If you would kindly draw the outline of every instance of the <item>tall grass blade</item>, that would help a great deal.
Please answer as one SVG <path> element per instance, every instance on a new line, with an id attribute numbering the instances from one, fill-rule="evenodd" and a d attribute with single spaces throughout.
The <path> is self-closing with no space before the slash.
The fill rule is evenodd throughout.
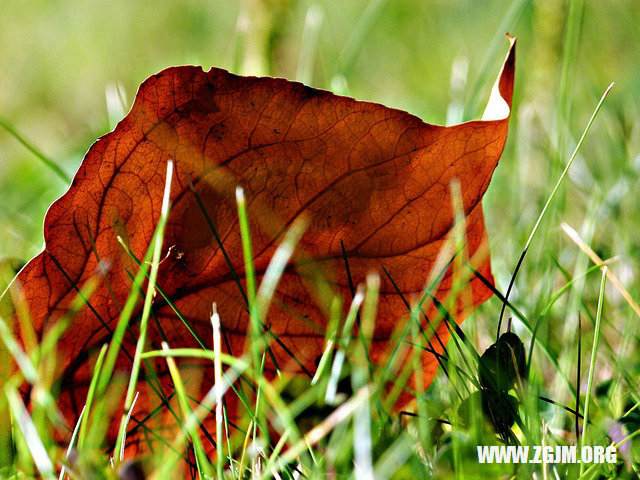
<path id="1" fill-rule="evenodd" d="M 219 479 L 223 479 L 223 437 L 223 395 L 224 389 L 222 377 L 221 346 L 221 327 L 219 314 L 218 314 L 215 302 L 212 307 L 213 311 L 211 318 L 213 333 L 214 363 L 214 381 L 216 408 L 215 414 L 216 424 L 216 437 L 217 451 L 216 471 Z"/>
<path id="2" fill-rule="evenodd" d="M 590 130 L 593 123 L 605 100 L 615 83 L 611 83 L 605 91 L 595 108 L 571 156 L 547 200 L 529 236 L 515 268 L 504 297 L 508 300 L 511 291 L 520 268 L 533 239 L 543 219 L 562 182 L 566 176 L 577 155 L 583 144 L 586 137 Z M 497 332 L 497 339 L 500 334 L 502 320 L 506 306 L 506 302 L 503 302 L 498 323 Z"/>
<path id="3" fill-rule="evenodd" d="M 244 260 L 246 285 L 251 323 L 248 338 L 252 352 L 254 369 L 258 370 L 260 363 L 260 350 L 259 341 L 261 333 L 260 330 L 260 314 L 256 300 L 256 280 L 251 241 L 249 224 L 244 191 L 241 187 L 237 187 L 236 192 L 236 197 Z"/>
<path id="4" fill-rule="evenodd" d="M 158 273 L 160 259 L 162 251 L 163 236 L 169 213 L 171 186 L 174 168 L 172 159 L 167 162 L 165 185 L 160 216 L 154 235 L 152 261 L 149 277 L 149 281 L 142 312 L 136 349 L 124 405 L 125 412 L 121 421 L 120 429 L 116 446 L 116 452 L 121 451 L 120 457 L 122 461 L 124 453 L 124 438 L 126 434 L 126 428 L 127 418 L 130 417 L 132 408 L 134 403 L 134 395 L 138 379 L 141 359 L 141 355 L 145 347 L 147 329 L 152 303 L 155 293 L 155 285 Z"/>
<path id="5" fill-rule="evenodd" d="M 573 73 L 576 67 L 578 54 L 579 40 L 582 29 L 585 6 L 585 0 L 572 0 L 568 2 L 565 35 L 563 41 L 561 70 L 560 79 L 558 90 L 558 97 L 556 113 L 555 131 L 557 132 L 556 146 L 557 160 L 560 160 L 565 154 L 565 152 L 569 122 L 571 114 L 571 103 L 569 100 L 569 93 L 573 86 Z"/>
<path id="6" fill-rule="evenodd" d="M 83 447 L 90 414 L 97 384 L 108 345 L 106 343 L 101 349 L 94 367 L 94 372 L 90 384 L 85 404 L 84 411 L 86 412 L 83 416 L 80 423 L 80 429 L 78 439 L 78 446 L 79 448 Z"/>
<path id="7" fill-rule="evenodd" d="M 578 315 L 577 347 L 576 383 L 575 408 L 575 430 L 576 444 L 579 439 L 579 420 L 580 402 L 581 368 L 581 353 L 582 337 L 581 339 L 582 331 L 582 323 L 580 315 Z"/>
<path id="8" fill-rule="evenodd" d="M 602 314 L 604 305 L 604 298 L 608 267 L 604 266 L 602 272 L 596 318 L 596 322 L 594 330 L 594 335 L 590 363 L 584 409 L 584 414 L 582 438 L 581 446 L 584 448 L 588 441 L 587 431 L 588 429 L 590 408 L 594 374 L 601 329 Z M 581 463 L 580 474 L 584 473 L 584 463 Z"/>
<path id="9" fill-rule="evenodd" d="M 343 365 L 345 358 L 345 352 L 349 345 L 351 338 L 351 333 L 359 309 L 364 299 L 364 288 L 359 286 L 351 304 L 347 317 L 343 326 L 342 334 L 339 341 L 340 348 L 336 353 L 332 366 L 330 375 L 326 390 L 325 398 L 325 402 L 330 405 L 335 404 L 338 385 L 341 375 Z"/>
<path id="10" fill-rule="evenodd" d="M 122 439 L 119 450 L 119 459 L 122 463 L 124 460 L 124 458 L 126 443 L 127 428 L 131 418 L 132 413 L 139 395 L 137 391 L 130 406 L 126 412 L 126 416 L 123 422 L 122 435 L 121 437 Z M 115 452 L 118 453 L 118 449 L 116 446 Z"/>
<path id="11" fill-rule="evenodd" d="M 354 411 L 353 430 L 354 470 L 356 480 L 373 480 L 374 476 L 372 456 L 372 446 L 370 408 L 370 404 L 362 404 Z M 365 339 L 371 340 L 373 336 L 373 330 L 377 308 L 380 281 L 377 275 L 371 274 L 367 276 L 365 298 L 363 307 L 362 328 Z M 352 382 L 353 390 L 357 391 L 365 387 L 368 382 L 369 362 L 364 363 L 363 360 L 367 358 L 363 351 L 368 348 L 368 344 L 359 344 L 357 358 L 361 361 L 353 363 Z"/>

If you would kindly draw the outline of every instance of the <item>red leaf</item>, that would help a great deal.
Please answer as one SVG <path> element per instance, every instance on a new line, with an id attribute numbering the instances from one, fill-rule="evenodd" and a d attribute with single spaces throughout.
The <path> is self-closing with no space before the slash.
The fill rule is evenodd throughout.
<path id="1" fill-rule="evenodd" d="M 346 300 L 352 296 L 340 243 L 345 249 L 353 284 L 361 283 L 368 272 L 387 270 L 408 302 L 421 292 L 453 225 L 450 182 L 459 179 L 466 218 L 466 246 L 471 257 L 487 242 L 481 202 L 505 144 L 513 86 L 514 39 L 484 119 L 447 127 L 431 125 L 406 112 L 348 98 L 281 79 L 241 77 L 213 67 L 209 72 L 190 66 L 168 68 L 142 83 L 131 111 L 112 132 L 100 138 L 87 153 L 68 191 L 50 207 L 45 220 L 45 250 L 26 265 L 17 277 L 39 337 L 68 310 L 77 288 L 98 271 L 99 260 L 109 262 L 108 272 L 90 300 L 91 307 L 79 312 L 58 346 L 63 361 L 61 406 L 71 416 L 83 405 L 89 378 L 88 361 L 108 339 L 131 287 L 137 267 L 116 239 L 119 234 L 139 259 L 144 256 L 159 217 L 167 160 L 175 160 L 176 174 L 171 193 L 172 206 L 164 242 L 168 255 L 161 265 L 158 284 L 210 347 L 210 305 L 216 301 L 232 354 L 241 354 L 249 320 L 242 296 L 189 182 L 193 185 L 236 271 L 242 278 L 244 269 L 234 193 L 237 184 L 244 188 L 248 204 L 257 273 L 263 274 L 286 227 L 304 213 L 312 221 L 300 244 L 305 256 L 316 259 L 313 263 L 286 270 L 266 323 L 283 344 L 271 342 L 272 351 L 281 369 L 313 372 L 315 358 L 322 352 L 328 307 L 326 298 L 319 298 L 307 275 L 320 272 Z M 407 321 L 407 307 L 387 276 L 383 274 L 377 322 L 370 354 L 374 362 L 382 362 L 392 330 Z M 154 309 L 171 347 L 198 346 L 194 339 L 163 299 L 157 295 Z M 491 291 L 477 278 L 470 279 L 468 291 L 469 305 L 459 302 L 453 314 L 459 323 L 472 308 L 491 297 Z M 427 350 L 423 355 L 424 384 L 430 384 L 439 363 Z M 452 284 L 452 268 L 448 268 L 436 293 L 437 298 L 444 302 Z M 492 282 L 488 251 L 477 260 L 477 270 Z M 160 333 L 151 321 L 148 348 L 159 348 Z M 159 404 L 158 398 L 138 402 L 137 415 Z M 122 348 L 134 355 L 133 337 L 127 334 Z M 443 344 L 449 337 L 444 321 L 436 329 Z M 123 354 L 120 366 L 131 364 Z M 442 346 L 434 340 L 434 348 L 442 353 Z"/>

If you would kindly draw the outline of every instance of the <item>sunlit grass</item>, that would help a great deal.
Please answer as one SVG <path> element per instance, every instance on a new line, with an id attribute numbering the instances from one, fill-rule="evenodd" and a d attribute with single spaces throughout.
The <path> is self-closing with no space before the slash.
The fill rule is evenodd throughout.
<path id="1" fill-rule="evenodd" d="M 437 357 L 440 368 L 432 386 L 408 385 L 411 375 L 420 371 L 419 354 L 438 342 L 434 328 L 421 330 L 420 320 L 441 271 L 423 272 L 425 289 L 418 298 L 405 298 L 406 315 L 399 319 L 394 345 L 380 369 L 368 362 L 367 345 L 375 324 L 377 281 L 374 273 L 364 285 L 352 285 L 351 298 L 332 298 L 323 354 L 313 375 L 293 377 L 282 371 L 269 381 L 262 372 L 272 344 L 281 341 L 264 324 L 277 285 L 306 225 L 301 221 L 288 230 L 260 283 L 254 274 L 249 219 L 252 213 L 241 193 L 238 200 L 246 277 L 245 290 L 194 187 L 190 189 L 225 259 L 252 320 L 244 352 L 235 357 L 222 353 L 220 319 L 212 306 L 212 351 L 156 283 L 162 230 L 141 260 L 120 242 L 139 270 L 127 272 L 134 288 L 122 309 L 110 343 L 97 352 L 84 412 L 77 425 L 64 425 L 56 406 L 56 343 L 77 311 L 88 302 L 99 278 L 77 289 L 77 296 L 68 315 L 39 342 L 24 311 L 18 326 L 0 321 L 2 390 L 0 412 L 0 476 L 56 478 L 64 466 L 70 478 L 118 478 L 135 458 L 125 453 L 127 434 L 144 432 L 158 447 L 144 465 L 150 479 L 196 474 L 227 478 L 511 478 L 638 478 L 640 417 L 637 280 L 640 257 L 637 247 L 638 221 L 638 110 L 630 80 L 617 76 L 638 52 L 612 48 L 610 29 L 631 40 L 635 34 L 624 18 L 605 19 L 602 8 L 637 18 L 634 6 L 598 6 L 579 1 L 552 6 L 533 0 L 518 0 L 491 18 L 477 12 L 438 20 L 438 42 L 427 36 L 429 47 L 461 55 L 470 63 L 467 93 L 461 99 L 464 118 L 472 118 L 481 107 L 496 49 L 507 30 L 520 36 L 518 83 L 509 144 L 489 190 L 485 205 L 496 284 L 494 298 L 468 318 L 459 330 L 450 325 L 452 339 Z M 221 18 L 231 18 L 211 57 L 198 58 L 240 71 L 249 41 L 265 49 L 260 67 L 342 93 L 389 96 L 377 99 L 421 113 L 432 112 L 449 101 L 449 91 L 424 98 L 432 71 L 446 80 L 448 64 L 425 50 L 421 31 L 393 34 L 418 18 L 422 29 L 429 30 L 428 16 L 417 5 L 371 0 L 357 7 L 344 5 L 345 15 L 360 8 L 351 29 L 340 30 L 334 2 L 304 2 L 267 12 L 265 31 L 247 31 L 244 23 L 218 4 Z M 518 419 L 512 427 L 513 440 L 525 445 L 617 445 L 619 452 L 616 466 L 538 465 L 478 465 L 475 446 L 502 441 L 481 403 L 473 400 L 469 418 L 464 418 L 462 404 L 479 389 L 478 359 L 508 321 L 525 345 L 527 359 L 525 379 L 508 392 L 518 400 Z M 16 231 L 27 232 L 28 241 L 12 248 L 7 240 L 0 241 L 4 252 L 25 258 L 41 245 L 41 231 L 19 215 L 19 204 L 34 203 L 42 210 L 60 191 L 55 182 L 66 184 L 79 158 L 69 155 L 59 162 L 42 153 L 47 142 L 18 115 L 14 120 L 1 110 L 5 151 L 26 147 L 24 165 L 33 160 L 40 177 L 11 170 L 0 197 L 3 238 L 16 239 Z M 156 318 L 149 297 L 160 295 L 193 335 L 201 348 L 185 349 L 170 344 L 159 350 L 148 350 L 143 329 Z M 179 364 L 183 358 L 199 358 L 214 364 L 214 386 L 201 398 L 190 397 Z M 447 321 L 447 308 L 463 294 L 464 278 L 474 274 L 462 250 L 463 238 L 444 253 L 442 267 L 454 264 L 461 288 L 443 304 L 439 321 Z M 114 369 L 120 343 L 135 321 L 140 327 L 130 372 Z M 414 38 L 421 53 L 386 83 L 366 91 L 362 85 L 375 84 L 391 59 L 401 61 Z M 137 391 L 145 384 L 161 405 L 144 419 L 128 416 Z M 168 408 L 178 427 L 175 438 L 162 438 L 144 425 Z M 167 363 L 176 390 L 164 393 L 148 361 L 161 358 Z M 122 86 L 107 91 L 107 126 L 122 112 Z M 410 411 L 400 415 L 390 407 L 404 388 L 415 396 Z M 603 107 L 603 97 L 589 121 L 589 115 L 605 87 L 614 79 L 619 84 Z M 117 445 L 104 445 L 109 423 L 121 424 Z M 86 126 L 85 138 L 67 149 L 82 151 L 97 135 Z M 464 35 L 482 55 L 448 43 Z M 239 415 L 229 413 L 220 398 L 238 398 Z M 26 383 L 33 387 L 28 410 L 17 389 Z M 425 3 L 430 12 L 453 12 L 456 6 Z M 0 282 L 3 291 L 16 267 L 12 261 Z M 286 20 L 300 30 L 300 43 L 286 28 Z M 481 41 L 472 36 L 474 23 L 484 32 Z M 144 76 L 131 76 L 128 94 Z M 59 445 L 57 434 L 73 439 L 70 445 Z M 125 416 L 115 415 L 116 406 L 124 407 Z M 133 313 L 145 301 L 140 319 Z M 349 274 L 349 258 L 344 254 L 345 271 Z M 36 188 L 48 188 L 50 199 Z M 12 362 L 19 369 L 6 372 Z M 386 43 L 389 51 L 375 50 Z"/>

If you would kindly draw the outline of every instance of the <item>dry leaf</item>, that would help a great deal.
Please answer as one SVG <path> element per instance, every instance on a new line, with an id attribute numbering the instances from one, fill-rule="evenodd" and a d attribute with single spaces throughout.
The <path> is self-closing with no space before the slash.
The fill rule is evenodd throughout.
<path id="1" fill-rule="evenodd" d="M 483 119 L 448 127 L 430 125 L 405 112 L 336 95 L 282 79 L 243 77 L 215 68 L 207 72 L 194 66 L 171 67 L 147 79 L 140 87 L 131 111 L 113 130 L 92 145 L 66 193 L 51 205 L 44 222 L 45 250 L 24 267 L 17 277 L 39 336 L 67 311 L 77 289 L 98 270 L 100 261 L 109 266 L 105 277 L 90 300 L 91 308 L 82 309 L 58 346 L 63 363 L 60 403 L 72 424 L 84 401 L 90 376 L 88 361 L 110 337 L 138 267 L 117 241 L 119 235 L 138 258 L 143 258 L 159 217 L 167 160 L 175 160 L 176 173 L 171 192 L 172 207 L 164 241 L 166 257 L 160 268 L 158 285 L 211 348 L 210 304 L 217 302 L 225 337 L 234 356 L 242 353 L 249 320 L 244 300 L 192 188 L 191 182 L 245 289 L 243 260 L 234 193 L 237 185 L 244 187 L 250 217 L 256 269 L 260 280 L 285 229 L 301 215 L 310 216 L 310 227 L 302 238 L 299 259 L 314 258 L 313 263 L 285 271 L 266 322 L 281 344 L 271 341 L 272 352 L 280 369 L 313 372 L 315 358 L 322 353 L 329 299 L 317 296 L 312 274 L 320 274 L 348 301 L 351 292 L 341 246 L 343 242 L 354 284 L 362 282 L 368 272 L 387 270 L 408 301 L 422 290 L 453 224 L 450 181 L 459 179 L 466 221 L 466 246 L 471 257 L 486 241 L 481 201 L 505 145 L 513 87 L 515 39 L 512 44 Z M 386 275 L 382 275 L 379 312 L 370 353 L 373 361 L 380 363 L 392 331 L 407 319 L 407 308 Z M 153 303 L 157 319 L 171 347 L 196 347 L 196 341 L 159 294 Z M 470 279 L 468 292 L 474 308 L 492 295 L 477 278 Z M 438 366 L 433 354 L 423 353 L 424 385 L 430 384 Z M 435 296 L 444 301 L 452 283 L 452 270 L 448 268 Z M 161 402 L 154 396 L 138 401 L 137 418 Z M 148 347 L 158 349 L 161 335 L 151 320 Z M 476 270 L 492 282 L 489 259 L 485 254 Z M 132 335 L 127 334 L 122 348 L 134 356 L 135 323 Z M 442 321 L 436 330 L 445 344 L 449 335 Z M 460 306 L 454 315 L 459 323 L 469 311 Z M 126 368 L 131 361 L 122 354 L 118 364 Z M 158 372 L 166 370 L 166 363 L 157 361 Z"/>

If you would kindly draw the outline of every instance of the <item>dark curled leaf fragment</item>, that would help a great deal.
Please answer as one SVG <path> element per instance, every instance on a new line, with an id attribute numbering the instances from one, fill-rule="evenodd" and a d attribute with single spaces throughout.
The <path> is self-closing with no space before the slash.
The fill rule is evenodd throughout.
<path id="1" fill-rule="evenodd" d="M 512 332 L 506 332 L 501 336 L 497 342 L 489 347 L 479 359 L 479 365 L 478 374 L 481 385 L 485 389 L 501 392 L 506 392 L 514 386 L 519 377 L 521 379 L 524 377 L 526 365 L 524 346 L 518 336 Z"/>

